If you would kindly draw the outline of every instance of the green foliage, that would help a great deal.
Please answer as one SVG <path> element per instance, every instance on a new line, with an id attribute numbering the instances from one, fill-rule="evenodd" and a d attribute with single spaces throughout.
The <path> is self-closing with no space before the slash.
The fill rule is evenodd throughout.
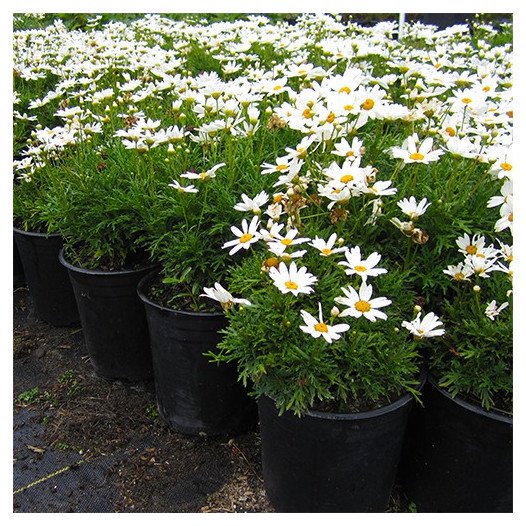
<path id="1" fill-rule="evenodd" d="M 328 404 L 332 411 L 345 412 L 369 409 L 392 402 L 406 392 L 414 392 L 418 382 L 419 358 L 415 344 L 405 331 L 398 328 L 402 320 L 412 316 L 415 296 L 405 289 L 406 272 L 392 272 L 378 279 L 374 294 L 396 298 L 394 304 L 386 309 L 389 315 L 387 320 L 370 321 L 365 319 L 341 318 L 328 314 L 336 297 L 341 295 L 341 287 L 350 283 L 336 256 L 325 257 L 313 252 L 300 261 L 319 278 L 315 296 L 282 294 L 273 284 L 267 273 L 261 270 L 265 256 L 260 252 L 244 260 L 241 265 L 232 270 L 230 289 L 232 293 L 250 298 L 252 306 L 228 309 L 229 326 L 224 331 L 225 337 L 219 345 L 220 352 L 211 356 L 220 361 L 235 361 L 238 365 L 240 380 L 251 387 L 256 396 L 267 395 L 274 399 L 281 412 L 290 409 L 299 415 L 316 405 Z M 352 327 L 340 339 L 329 344 L 322 338 L 314 338 L 299 329 L 304 323 L 301 314 L 302 309 L 318 317 L 318 301 L 322 304 L 328 324 L 347 323 Z"/>
<path id="2" fill-rule="evenodd" d="M 510 286 L 509 278 L 503 272 L 494 272 L 491 278 L 479 280 L 481 292 L 474 292 L 470 282 L 461 282 L 449 292 L 450 299 L 445 300 L 443 317 L 449 328 L 444 347 L 439 347 L 432 356 L 431 363 L 441 386 L 446 388 L 454 396 L 459 395 L 481 404 L 484 409 L 489 410 L 496 408 L 512 414 L 513 343 L 509 335 L 513 333 L 513 321 L 512 296 L 508 298 L 506 292 Z M 486 307 L 494 299 L 499 306 L 506 301 L 509 305 L 492 320 L 485 313 Z"/>
<path id="3" fill-rule="evenodd" d="M 37 401 L 40 395 L 40 392 L 38 387 L 34 387 L 30 389 L 25 391 L 24 391 L 18 395 L 16 399 L 17 401 L 28 405 L 33 403 Z"/>

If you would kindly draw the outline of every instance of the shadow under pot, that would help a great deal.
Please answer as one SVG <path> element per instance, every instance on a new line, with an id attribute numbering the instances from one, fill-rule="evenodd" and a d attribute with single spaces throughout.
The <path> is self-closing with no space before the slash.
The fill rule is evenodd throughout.
<path id="1" fill-rule="evenodd" d="M 414 398 L 408 394 L 388 406 L 370 411 L 345 414 L 311 411 L 300 417 L 289 410 L 279 416 L 274 400 L 263 396 L 258 401 L 262 447 L 263 478 L 269 500 L 278 512 L 310 513 L 317 512 L 359 513 L 366 512 L 385 512 L 388 506 L 402 449 L 402 445 L 408 417 Z"/>
<path id="2" fill-rule="evenodd" d="M 147 322 L 143 304 L 138 298 L 136 290 L 138 282 L 157 265 L 151 264 L 138 269 L 113 271 L 92 270 L 74 266 L 65 259 L 64 250 L 60 251 L 60 262 L 68 271 L 75 295 L 88 354 L 97 375 L 103 378 L 135 381 L 151 379 L 153 375 Z"/>
<path id="3" fill-rule="evenodd" d="M 429 375 L 422 394 L 423 408 L 416 405 L 410 419 L 411 431 L 400 471 L 399 482 L 406 496 L 415 503 L 418 512 L 436 513 L 441 512 L 453 513 L 512 512 L 513 482 L 513 464 L 512 453 L 513 422 L 511 417 L 495 412 L 484 411 L 481 407 L 467 402 L 458 396 L 453 398 L 446 389 L 441 388 L 433 376 Z"/>
<path id="4" fill-rule="evenodd" d="M 180 311 L 162 306 L 151 298 L 151 288 L 158 280 L 158 272 L 153 272 L 141 281 L 137 291 L 145 306 L 149 327 L 157 404 L 160 415 L 173 430 L 190 435 L 205 433 L 209 435 L 224 435 L 245 430 L 256 424 L 257 420 L 256 403 L 237 379 L 237 369 L 234 363 L 213 363 L 203 354 L 215 350 L 222 336 L 219 331 L 227 326 L 227 320 L 223 313 L 199 313 Z"/>
<path id="5" fill-rule="evenodd" d="M 59 262 L 59 253 L 63 246 L 63 240 L 60 234 L 46 234 L 35 232 L 31 232 L 13 228 L 14 237 L 23 269 L 21 275 L 26 281 L 36 316 L 40 319 L 58 327 L 70 326 L 79 323 L 79 315 L 73 291 L 67 271 Z"/>

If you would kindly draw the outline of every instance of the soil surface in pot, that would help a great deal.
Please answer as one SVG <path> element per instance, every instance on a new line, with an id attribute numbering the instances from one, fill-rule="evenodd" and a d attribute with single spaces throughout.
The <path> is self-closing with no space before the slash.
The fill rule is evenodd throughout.
<path id="1" fill-rule="evenodd" d="M 231 437 L 210 438 L 205 436 L 188 437 L 170 430 L 157 415 L 153 382 L 127 383 L 106 381 L 96 376 L 88 358 L 80 327 L 56 328 L 35 318 L 26 287 L 14 291 L 13 378 L 14 433 L 13 450 L 13 510 L 19 512 L 273 512 L 264 490 L 261 469 L 259 433 L 255 430 Z M 388 512 L 414 511 L 405 498 L 395 490 Z"/>

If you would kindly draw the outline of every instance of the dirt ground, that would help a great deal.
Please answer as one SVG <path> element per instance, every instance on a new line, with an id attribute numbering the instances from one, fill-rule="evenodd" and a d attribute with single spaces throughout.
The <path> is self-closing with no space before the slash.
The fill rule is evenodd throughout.
<path id="1" fill-rule="evenodd" d="M 13 452 L 14 492 L 13 500 L 14 512 L 178 512 L 210 513 L 215 512 L 273 512 L 263 486 L 260 457 L 260 440 L 257 427 L 237 436 L 213 438 L 203 436 L 189 437 L 170 430 L 159 417 L 156 406 L 153 382 L 126 383 L 101 379 L 94 374 L 87 355 L 80 326 L 59 329 L 35 318 L 27 289 L 22 286 L 14 291 L 14 333 L 13 337 L 14 393 L 14 429 Z M 408 511 L 395 490 L 388 512 Z"/>

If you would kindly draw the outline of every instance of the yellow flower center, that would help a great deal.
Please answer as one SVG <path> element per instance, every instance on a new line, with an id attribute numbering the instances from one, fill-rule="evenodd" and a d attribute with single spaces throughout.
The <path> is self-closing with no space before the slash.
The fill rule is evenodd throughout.
<path id="1" fill-rule="evenodd" d="M 454 275 L 454 279 L 458 281 L 460 281 L 464 280 L 465 276 L 462 272 L 458 272 Z"/>
<path id="2" fill-rule="evenodd" d="M 335 114 L 332 112 L 331 111 L 327 117 L 327 122 L 331 123 L 333 122 L 335 118 Z"/>
<path id="3" fill-rule="evenodd" d="M 307 119 L 312 117 L 312 111 L 308 108 L 304 110 L 302 114 L 303 116 L 303 117 L 307 118 Z"/>
<path id="4" fill-rule="evenodd" d="M 466 252 L 471 255 L 473 255 L 477 253 L 477 249 L 476 246 L 472 245 L 468 245 L 466 248 Z"/>
<path id="5" fill-rule="evenodd" d="M 289 166 L 286 164 L 280 164 L 276 166 L 276 170 L 281 171 L 286 170 Z"/>
<path id="6" fill-rule="evenodd" d="M 419 161 L 424 159 L 424 155 L 419 152 L 415 152 L 409 155 L 410 159 Z"/>
<path id="7" fill-rule="evenodd" d="M 199 176 L 201 179 L 205 179 L 208 178 L 208 174 L 205 172 L 201 172 L 199 175 Z"/>
<path id="8" fill-rule="evenodd" d="M 509 213 L 508 220 L 508 221 L 513 222 L 513 213 L 511 213 L 510 215 Z"/>
<path id="9" fill-rule="evenodd" d="M 361 106 L 362 108 L 363 109 L 367 111 L 372 109 L 374 107 L 375 103 L 373 99 L 368 98 L 363 102 Z"/>
<path id="10" fill-rule="evenodd" d="M 321 322 L 314 325 L 314 329 L 319 332 L 326 333 L 328 332 L 328 326 L 324 323 Z"/>
<path id="11" fill-rule="evenodd" d="M 347 151 L 345 155 L 347 156 L 345 157 L 350 157 L 355 155 L 353 150 L 348 150 L 350 151 Z"/>
<path id="12" fill-rule="evenodd" d="M 245 243 L 249 241 L 253 238 L 253 234 L 249 233 L 244 233 L 239 239 L 240 243 Z"/>
<path id="13" fill-rule="evenodd" d="M 506 162 L 504 162 L 500 164 L 500 166 L 504 171 L 508 171 L 512 170 L 512 165 Z"/>
<path id="14" fill-rule="evenodd" d="M 280 91 L 278 90 L 282 89 L 283 86 L 278 84 L 279 85 L 275 85 L 273 88 L 274 91 Z"/>
<path id="15" fill-rule="evenodd" d="M 283 197 L 283 195 L 281 194 L 275 194 L 273 197 L 273 203 L 280 203 L 282 201 Z"/>
<path id="16" fill-rule="evenodd" d="M 357 310 L 361 312 L 369 312 L 371 309 L 371 304 L 368 302 L 364 300 L 360 300 L 354 304 L 356 309 Z"/>
<path id="17" fill-rule="evenodd" d="M 481 89 L 485 92 L 489 92 L 491 88 L 489 87 L 491 86 L 485 86 Z"/>
<path id="18" fill-rule="evenodd" d="M 345 184 L 353 180 L 354 179 L 353 175 L 349 174 L 346 174 L 340 178 L 340 181 Z"/>
<path id="19" fill-rule="evenodd" d="M 363 272 L 367 270 L 367 268 L 361 265 L 358 265 L 354 267 L 354 271 L 355 270 L 358 272 Z"/>
<path id="20" fill-rule="evenodd" d="M 354 106 L 350 104 L 345 104 L 347 105 L 344 105 L 343 109 L 346 111 L 352 111 L 354 108 Z"/>
<path id="21" fill-rule="evenodd" d="M 506 114 L 509 118 L 513 118 L 513 111 L 511 110 L 509 111 L 507 111 Z"/>
<path id="22" fill-rule="evenodd" d="M 332 252 L 332 249 L 328 248 L 325 248 L 321 250 L 321 253 L 327 256 L 328 254 L 329 256 Z"/>
<path id="23" fill-rule="evenodd" d="M 463 103 L 468 104 L 472 102 L 472 99 L 468 97 L 465 97 L 461 99 Z"/>
<path id="24" fill-rule="evenodd" d="M 292 281 L 286 281 L 284 284 L 287 289 L 292 290 L 297 290 L 299 286 L 298 285 L 298 284 Z"/>
<path id="25" fill-rule="evenodd" d="M 303 154 L 304 152 L 305 154 L 306 149 L 301 147 L 298 147 L 300 148 L 296 148 L 298 149 L 296 150 L 299 155 Z"/>
<path id="26" fill-rule="evenodd" d="M 288 238 L 285 238 L 281 240 L 281 243 L 286 246 L 290 245 L 291 244 L 293 240 Z"/>
<path id="27" fill-rule="evenodd" d="M 448 135 L 452 137 L 456 136 L 456 132 L 454 128 L 450 127 L 447 127 L 445 130 Z"/>
<path id="28" fill-rule="evenodd" d="M 351 89 L 347 86 L 342 86 L 344 87 L 340 88 L 338 92 L 339 94 L 344 93 L 349 94 L 351 93 Z"/>

